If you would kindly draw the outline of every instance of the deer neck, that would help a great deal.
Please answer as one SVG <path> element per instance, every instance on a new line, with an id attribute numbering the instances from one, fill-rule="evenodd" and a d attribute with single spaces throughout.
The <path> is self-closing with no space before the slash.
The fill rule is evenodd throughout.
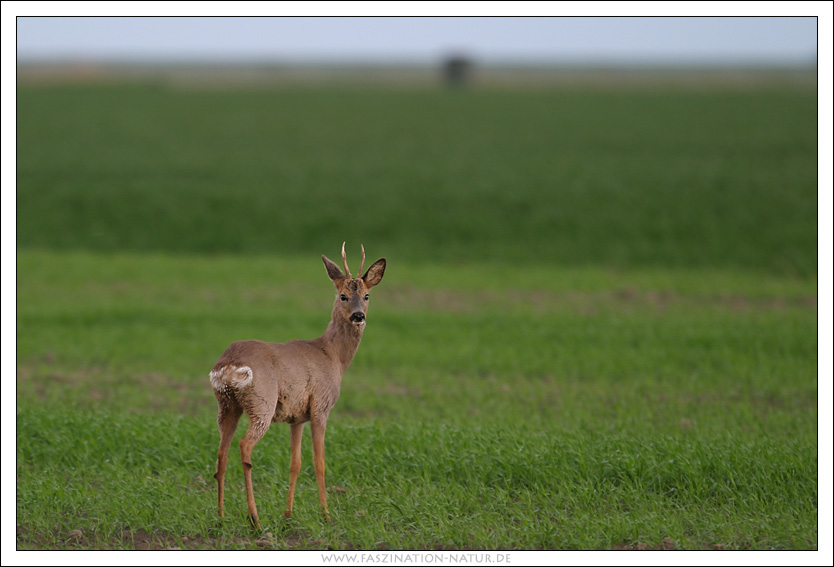
<path id="1" fill-rule="evenodd" d="M 338 298 L 334 304 L 332 316 L 327 328 L 322 338 L 326 350 L 335 360 L 339 362 L 343 372 L 348 368 L 357 350 L 362 337 L 364 326 L 358 327 L 354 324 L 344 319 L 339 313 L 339 302 Z"/>

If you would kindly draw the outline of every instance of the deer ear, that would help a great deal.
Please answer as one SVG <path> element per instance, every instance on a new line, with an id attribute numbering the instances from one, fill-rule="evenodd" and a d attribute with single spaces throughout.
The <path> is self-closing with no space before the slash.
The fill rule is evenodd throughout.
<path id="1" fill-rule="evenodd" d="M 322 259 L 326 268 L 329 277 L 336 285 L 339 280 L 343 280 L 346 276 L 338 266 L 324 255 L 322 255 Z"/>
<path id="2" fill-rule="evenodd" d="M 369 289 L 375 286 L 382 280 L 386 266 L 386 258 L 381 258 L 373 263 L 362 277 L 365 284 Z"/>

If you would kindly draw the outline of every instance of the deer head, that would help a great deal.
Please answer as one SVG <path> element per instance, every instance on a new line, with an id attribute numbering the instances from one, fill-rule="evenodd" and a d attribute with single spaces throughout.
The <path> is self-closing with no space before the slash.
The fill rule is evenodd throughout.
<path id="1" fill-rule="evenodd" d="M 345 242 L 342 246 L 342 256 L 344 268 L 344 272 L 333 262 L 325 256 L 322 256 L 328 275 L 335 286 L 338 294 L 336 305 L 334 309 L 334 320 L 339 315 L 344 321 L 359 327 L 364 327 L 369 301 L 369 290 L 382 280 L 386 266 L 386 258 L 381 258 L 372 264 L 361 277 L 353 278 L 348 266 L 345 250 Z M 359 272 L 361 274 L 364 267 L 365 255 L 364 246 L 362 246 L 362 259 Z"/>

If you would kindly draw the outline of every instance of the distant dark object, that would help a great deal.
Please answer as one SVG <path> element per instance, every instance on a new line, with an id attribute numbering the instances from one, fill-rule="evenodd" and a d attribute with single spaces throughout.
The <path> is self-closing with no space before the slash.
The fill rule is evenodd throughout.
<path id="1" fill-rule="evenodd" d="M 461 56 L 450 56 L 443 63 L 443 79 L 446 85 L 450 87 L 461 87 L 466 85 L 469 81 L 471 75 L 472 63 L 468 58 Z"/>

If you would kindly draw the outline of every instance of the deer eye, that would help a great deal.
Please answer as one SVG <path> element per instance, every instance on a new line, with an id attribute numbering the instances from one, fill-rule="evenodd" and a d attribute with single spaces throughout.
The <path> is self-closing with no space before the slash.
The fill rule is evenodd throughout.
<path id="1" fill-rule="evenodd" d="M 342 294 L 341 293 L 340 300 L 344 302 L 348 301 L 348 297 L 346 295 Z"/>
<path id="2" fill-rule="evenodd" d="M 367 294 L 365 294 L 364 299 L 366 301 L 370 300 L 369 299 L 369 295 Z"/>

